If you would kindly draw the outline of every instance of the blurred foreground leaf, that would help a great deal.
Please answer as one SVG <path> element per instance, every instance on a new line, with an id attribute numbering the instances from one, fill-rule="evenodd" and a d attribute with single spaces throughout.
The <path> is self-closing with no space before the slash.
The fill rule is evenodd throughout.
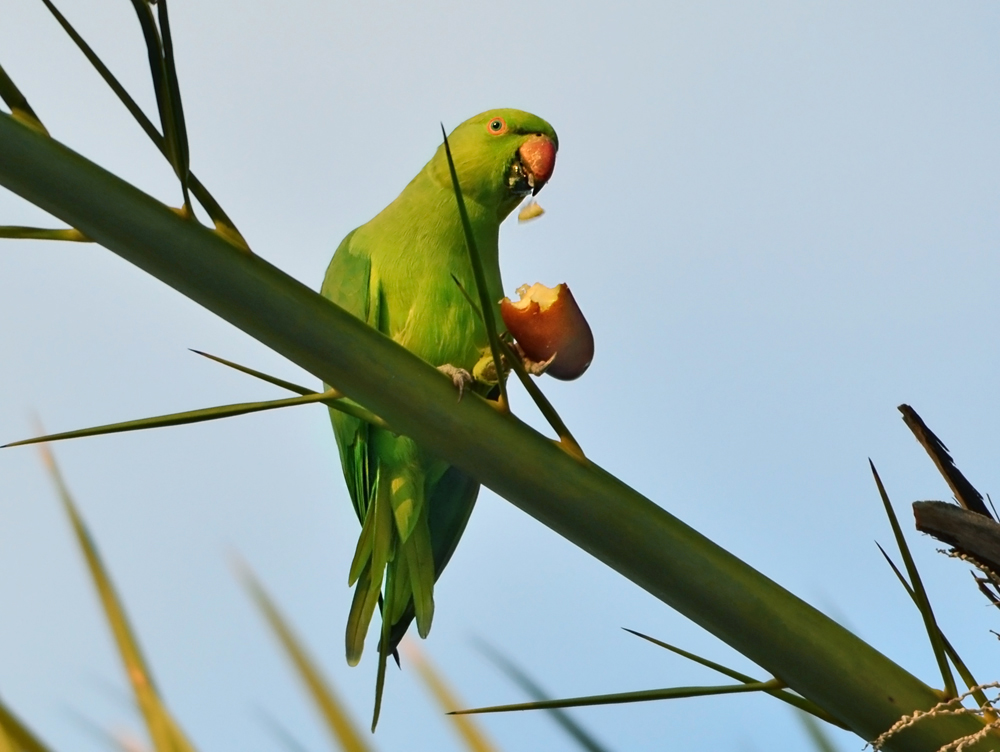
<path id="1" fill-rule="evenodd" d="M 807 733 L 811 741 L 816 752 L 839 752 L 826 730 L 813 716 L 805 713 L 799 713 L 797 714 Z"/>
<path id="2" fill-rule="evenodd" d="M 446 715 L 470 752 L 497 752 L 497 748 L 487 738 L 484 731 L 471 719 L 453 713 L 462 704 L 441 675 L 432 665 L 424 653 L 413 640 L 406 639 L 400 646 L 404 654 L 415 666 L 423 682 Z"/>
<path id="3" fill-rule="evenodd" d="M 135 697 L 136 703 L 145 721 L 150 738 L 156 752 L 195 752 L 193 747 L 167 709 L 156 688 L 124 610 L 95 545 L 79 513 L 49 449 L 42 444 L 40 451 L 70 520 L 98 594 Z"/>
<path id="4" fill-rule="evenodd" d="M 44 745 L 28 728 L 19 718 L 0 701 L 0 752 L 49 752 L 49 748 Z M 8 749 L 3 749 L 5 744 Z"/>
<path id="5" fill-rule="evenodd" d="M 486 643 L 478 642 L 480 650 L 516 684 L 536 701 L 547 701 L 553 699 L 526 672 L 494 648 Z M 548 710 L 550 716 L 580 747 L 588 752 L 609 752 L 562 708 L 553 708 Z"/>
<path id="6" fill-rule="evenodd" d="M 346 708 L 337 698 L 315 662 L 310 656 L 265 590 L 246 565 L 236 561 L 237 570 L 242 580 L 293 664 L 327 726 L 332 737 L 345 752 L 370 752 L 371 748 L 356 728 Z"/>

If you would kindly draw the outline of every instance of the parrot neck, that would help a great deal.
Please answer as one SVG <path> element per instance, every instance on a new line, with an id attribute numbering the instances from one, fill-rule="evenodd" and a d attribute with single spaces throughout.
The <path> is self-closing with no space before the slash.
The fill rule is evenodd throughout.
<path id="1" fill-rule="evenodd" d="M 403 193 L 405 194 L 412 188 L 423 200 L 414 201 L 412 206 L 419 206 L 422 217 L 439 217 L 444 227 L 439 227 L 456 241 L 446 244 L 462 258 L 468 259 L 468 252 L 456 198 L 450 176 L 446 185 L 442 183 L 432 160 Z M 462 184 L 463 200 L 479 253 L 486 267 L 497 266 L 499 226 L 510 210 L 501 213 L 490 201 L 482 201 L 478 194 Z"/>
<path id="2" fill-rule="evenodd" d="M 363 233 L 395 238 L 395 242 L 380 251 L 386 259 L 408 268 L 423 262 L 436 264 L 440 270 L 458 276 L 467 290 L 475 291 L 469 253 L 455 195 L 451 184 L 442 187 L 426 167 L 418 174 L 395 200 L 362 229 Z M 486 205 L 463 192 L 463 198 L 478 251 L 483 263 L 492 297 L 502 289 L 500 285 L 498 251 L 499 221 L 497 208 Z"/>
<path id="3" fill-rule="evenodd" d="M 494 175 L 492 170 L 484 169 L 483 165 L 473 162 L 464 161 L 456 153 L 455 164 L 464 201 L 471 216 L 472 211 L 471 204 L 476 204 L 485 212 L 491 214 L 498 227 L 520 202 L 523 198 L 511 194 L 503 177 Z M 430 160 L 414 181 L 425 180 L 432 186 L 448 195 L 453 205 L 455 201 L 453 184 L 443 147 L 439 147 L 438 153 Z M 490 176 L 484 180 L 484 175 Z"/>

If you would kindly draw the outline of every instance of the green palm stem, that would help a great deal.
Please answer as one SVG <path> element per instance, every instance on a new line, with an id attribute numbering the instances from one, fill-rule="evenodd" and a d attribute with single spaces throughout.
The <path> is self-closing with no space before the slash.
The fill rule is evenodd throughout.
<path id="1" fill-rule="evenodd" d="M 170 208 L 68 149 L 0 113 L 0 183 L 212 311 L 345 394 L 456 466 L 735 648 L 784 683 L 833 715 L 865 739 L 874 739 L 903 715 L 935 706 L 940 695 L 841 626 L 669 514 L 597 465 L 581 463 L 514 416 L 501 414 L 475 395 L 457 402 L 451 382 L 425 362 L 257 256 L 242 252 L 208 229 L 182 219 Z M 976 718 L 953 716 L 927 719 L 889 739 L 885 749 L 929 752 L 984 727 Z"/>

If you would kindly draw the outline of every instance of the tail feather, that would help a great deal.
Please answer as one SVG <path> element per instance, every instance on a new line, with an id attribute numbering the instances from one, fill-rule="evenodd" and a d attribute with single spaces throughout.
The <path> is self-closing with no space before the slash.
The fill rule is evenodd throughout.
<path id="1" fill-rule="evenodd" d="M 423 514 L 410 537 L 403 546 L 405 556 L 408 561 L 410 577 L 410 590 L 420 638 L 426 638 L 430 630 L 434 612 L 433 589 L 435 578 L 435 570 L 429 529 L 427 525 L 426 514 Z"/>
<path id="2" fill-rule="evenodd" d="M 435 581 L 449 561 L 464 530 L 478 495 L 479 485 L 472 477 L 455 467 L 450 467 L 433 488 L 428 500 L 428 524 L 433 557 Z M 398 645 L 415 617 L 414 603 L 410 602 L 402 616 L 392 623 L 388 643 L 390 653 L 395 654 Z"/>
<path id="3" fill-rule="evenodd" d="M 348 585 L 353 586 L 370 560 L 374 544 L 376 523 L 376 514 L 369 514 L 365 518 L 356 548 L 355 554 L 350 567 Z"/>
<path id="4" fill-rule="evenodd" d="M 350 666 L 356 666 L 359 662 L 363 651 L 364 641 L 377 601 L 377 595 L 374 603 L 370 599 L 372 575 L 370 563 L 363 568 L 355 589 L 345 634 L 346 659 Z"/>
<path id="5" fill-rule="evenodd" d="M 391 630 L 391 621 L 387 616 L 389 612 L 389 603 L 395 598 L 396 580 L 394 572 L 390 572 L 386 580 L 381 637 L 379 644 L 379 654 L 375 693 L 375 697 L 371 730 L 374 734 L 378 722 L 381 708 L 387 662 L 389 652 L 386 648 Z"/>
<path id="6" fill-rule="evenodd" d="M 404 553 L 409 544 L 405 542 L 397 545 L 397 554 L 390 566 L 387 576 L 385 608 L 383 610 L 383 619 L 391 625 L 395 623 L 404 612 L 410 597 L 411 589 L 410 583 L 411 575 L 409 558 Z M 391 596 L 389 595 L 391 587 Z"/>
<path id="7" fill-rule="evenodd" d="M 371 507 L 367 509 L 350 575 L 357 580 L 346 638 L 348 662 L 355 666 L 360 659 L 365 636 L 377 605 L 381 605 L 382 617 L 372 728 L 374 732 L 380 714 L 388 655 L 396 656 L 396 648 L 412 621 L 416 620 L 420 637 L 427 637 L 434 613 L 433 585 L 451 556 L 464 529 L 480 488 L 475 479 L 452 467 L 430 484 L 425 497 L 423 483 L 416 483 L 402 473 L 391 473 L 387 465 L 379 463 Z"/>
<path id="8" fill-rule="evenodd" d="M 363 652 L 364 642 L 375 608 L 379 600 L 386 565 L 393 557 L 396 544 L 395 532 L 386 484 L 377 482 L 373 508 L 369 510 L 369 517 L 373 519 L 372 545 L 368 560 L 364 565 L 358 579 L 346 629 L 345 641 L 348 665 L 357 665 Z"/>

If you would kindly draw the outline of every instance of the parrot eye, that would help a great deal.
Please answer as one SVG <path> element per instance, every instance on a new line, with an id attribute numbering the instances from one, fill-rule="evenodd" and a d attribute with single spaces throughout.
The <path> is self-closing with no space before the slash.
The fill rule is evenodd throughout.
<path id="1" fill-rule="evenodd" d="M 494 135 L 499 135 L 505 133 L 507 129 L 507 125 L 503 118 L 498 118 L 492 119 L 488 125 L 489 132 Z"/>

